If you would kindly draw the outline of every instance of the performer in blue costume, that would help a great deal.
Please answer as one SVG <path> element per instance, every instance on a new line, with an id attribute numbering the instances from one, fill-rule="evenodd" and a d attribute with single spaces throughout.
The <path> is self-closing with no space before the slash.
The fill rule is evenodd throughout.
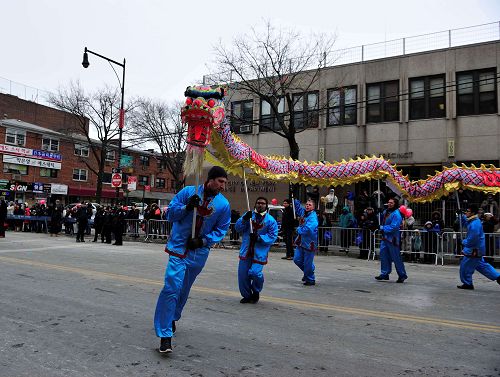
<path id="1" fill-rule="evenodd" d="M 311 199 L 306 202 L 304 210 L 299 201 L 295 198 L 295 211 L 299 217 L 299 225 L 296 231 L 298 235 L 294 242 L 296 246 L 293 261 L 303 272 L 303 276 L 302 280 L 306 286 L 310 286 L 315 285 L 315 273 L 314 257 L 317 250 L 318 242 L 318 218 L 315 211 L 315 202 Z"/>
<path id="2" fill-rule="evenodd" d="M 242 296 L 240 303 L 258 303 L 263 286 L 264 281 L 263 268 L 268 260 L 268 253 L 270 248 L 277 238 L 278 234 L 278 226 L 276 220 L 268 212 L 268 200 L 263 197 L 258 197 L 255 204 L 254 212 L 250 211 L 246 212 L 243 216 L 238 219 L 235 225 L 235 230 L 242 234 L 242 243 L 239 255 L 238 278 L 239 289 Z M 252 233 L 250 233 L 250 220 L 252 223 Z"/>
<path id="3" fill-rule="evenodd" d="M 397 283 L 402 283 L 408 278 L 400 253 L 400 228 L 402 221 L 402 216 L 398 208 L 399 204 L 398 200 L 394 198 L 389 199 L 387 204 L 388 208 L 384 211 L 383 216 L 382 225 L 380 227 L 382 234 L 382 239 L 380 248 L 381 271 L 380 275 L 375 277 L 376 280 L 389 280 L 389 275 L 392 270 L 392 263 L 393 261 L 398 275 Z"/>
<path id="4" fill-rule="evenodd" d="M 485 239 L 482 224 L 477 215 L 478 209 L 476 205 L 472 204 L 467 207 L 466 215 L 461 215 L 462 224 L 467 227 L 467 234 L 462 243 L 463 247 L 462 253 L 464 255 L 460 265 L 460 279 L 463 284 L 456 288 L 472 290 L 474 289 L 472 278 L 473 274 L 476 270 L 489 279 L 495 281 L 500 285 L 500 273 L 493 268 L 490 264 L 484 261 L 485 249 Z"/>
<path id="5" fill-rule="evenodd" d="M 230 225 L 230 206 L 228 201 L 220 192 L 224 189 L 227 179 L 227 174 L 223 168 L 215 166 L 209 170 L 206 183 L 198 187 L 188 186 L 182 189 L 171 201 L 168 208 L 166 218 L 173 223 L 170 239 L 167 244 L 165 250 L 170 255 L 166 269 L 163 288 L 159 296 L 154 317 L 154 324 L 156 335 L 161 338 L 159 351 L 163 353 L 172 352 L 171 339 L 175 330 L 175 321 L 180 319 L 183 308 L 186 303 L 192 285 L 205 264 L 211 247 L 223 239 Z M 197 213 L 195 237 L 191 238 L 193 215 L 193 210 L 197 206 Z"/>

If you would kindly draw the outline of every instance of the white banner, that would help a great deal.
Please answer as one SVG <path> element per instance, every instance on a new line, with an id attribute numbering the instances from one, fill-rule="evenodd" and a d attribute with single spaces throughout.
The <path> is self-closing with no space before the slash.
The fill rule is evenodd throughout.
<path id="1" fill-rule="evenodd" d="M 0 152 L 5 152 L 26 156 L 30 156 L 33 154 L 33 150 L 28 148 L 21 147 L 15 146 L 10 145 L 0 144 Z"/>
<path id="2" fill-rule="evenodd" d="M 6 155 L 3 155 L 3 162 L 16 164 L 20 165 L 31 166 L 36 166 L 40 167 L 61 170 L 61 163 L 52 161 L 40 160 L 32 158 L 26 157 Z"/>
<path id="3" fill-rule="evenodd" d="M 67 195 L 68 191 L 68 186 L 64 184 L 56 184 L 52 183 L 51 186 L 51 194 L 54 194 Z"/>

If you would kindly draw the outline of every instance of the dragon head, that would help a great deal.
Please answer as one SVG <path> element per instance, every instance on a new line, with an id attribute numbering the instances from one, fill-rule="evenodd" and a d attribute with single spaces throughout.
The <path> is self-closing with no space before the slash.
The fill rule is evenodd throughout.
<path id="1" fill-rule="evenodd" d="M 210 140 L 211 128 L 217 128 L 222 122 L 225 115 L 223 99 L 224 97 L 224 89 L 219 87 L 215 88 L 207 86 L 191 86 L 186 89 L 185 94 L 186 100 L 181 110 L 181 118 L 183 122 L 188 124 L 188 128 L 187 143 L 193 145 L 200 147 L 204 147 L 209 144 Z"/>

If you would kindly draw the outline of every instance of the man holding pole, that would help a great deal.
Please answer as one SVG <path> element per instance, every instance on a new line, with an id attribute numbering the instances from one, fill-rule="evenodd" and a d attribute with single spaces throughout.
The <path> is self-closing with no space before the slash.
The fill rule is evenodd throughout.
<path id="1" fill-rule="evenodd" d="M 242 298 L 239 303 L 257 303 L 264 284 L 263 266 L 267 264 L 268 254 L 270 248 L 277 238 L 278 234 L 278 228 L 276 220 L 272 216 L 268 214 L 268 203 L 267 199 L 263 197 L 259 197 L 256 201 L 254 211 L 249 211 L 239 218 L 235 225 L 236 231 L 242 234 L 242 243 L 239 254 L 238 281 L 239 288 Z"/>
<path id="2" fill-rule="evenodd" d="M 166 216 L 173 224 L 170 238 L 164 250 L 170 255 L 165 274 L 165 284 L 159 296 L 155 312 L 154 323 L 156 334 L 161 340 L 159 352 L 164 353 L 172 352 L 171 339 L 175 330 L 175 321 L 179 320 L 188 297 L 190 289 L 197 276 L 202 270 L 206 262 L 211 246 L 221 241 L 224 237 L 230 225 L 230 204 L 221 192 L 225 187 L 227 179 L 227 173 L 222 167 L 214 166 L 209 171 L 205 184 L 198 187 L 188 186 L 181 190 L 173 199 L 169 205 Z M 196 209 L 196 216 L 194 238 L 192 234 L 193 213 Z"/>

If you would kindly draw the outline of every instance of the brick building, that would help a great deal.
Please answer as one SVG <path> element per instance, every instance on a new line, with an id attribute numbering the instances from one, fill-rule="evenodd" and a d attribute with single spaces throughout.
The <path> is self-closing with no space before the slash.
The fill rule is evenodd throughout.
<path id="1" fill-rule="evenodd" d="M 74 134 L 79 128 L 72 114 L 0 93 L 0 111 L 4 118 L 0 122 L 0 195 L 6 199 L 31 203 L 43 199 L 51 201 L 59 199 L 66 203 L 80 202 L 84 200 L 94 202 L 96 198 L 97 175 L 92 170 L 97 171 L 97 161 L 85 136 Z M 127 167 L 122 167 L 123 186 L 120 190 L 120 201 L 139 202 L 143 200 L 147 203 L 154 202 L 164 204 L 170 200 L 175 190 L 175 182 L 165 168 L 160 155 L 151 150 L 145 151 L 129 148 L 123 148 L 122 155 L 129 156 Z M 116 189 L 111 187 L 112 169 L 117 167 L 118 144 L 112 142 L 107 148 L 104 172 L 101 203 L 110 204 L 116 202 Z M 126 190 L 128 176 L 137 176 L 137 190 L 133 191 Z M 94 139 L 91 144 L 99 150 L 100 142 Z"/>

